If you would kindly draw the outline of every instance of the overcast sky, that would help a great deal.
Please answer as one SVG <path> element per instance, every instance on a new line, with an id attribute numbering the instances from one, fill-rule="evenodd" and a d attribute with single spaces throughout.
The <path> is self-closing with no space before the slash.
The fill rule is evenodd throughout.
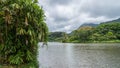
<path id="1" fill-rule="evenodd" d="M 48 26 L 50 32 L 53 31 L 51 32 L 58 31 L 71 32 L 73 30 L 77 29 L 81 24 L 86 23 L 98 23 L 110 20 L 116 19 L 120 17 L 120 0 L 39 0 L 39 5 L 40 3 L 41 7 L 42 5 L 45 12 L 46 18 L 46 22 Z"/>

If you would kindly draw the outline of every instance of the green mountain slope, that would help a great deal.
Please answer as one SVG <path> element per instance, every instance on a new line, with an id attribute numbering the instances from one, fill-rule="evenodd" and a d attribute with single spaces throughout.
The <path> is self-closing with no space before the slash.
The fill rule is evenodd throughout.
<path id="1" fill-rule="evenodd" d="M 115 40 L 120 40 L 120 18 L 118 18 L 118 19 L 110 21 L 99 23 L 101 24 L 87 23 L 83 24 L 78 28 L 77 29 L 72 31 L 72 32 L 68 34 L 64 32 L 50 32 L 49 35 L 49 41 L 62 41 L 62 40 L 66 41 L 66 37 L 68 42 L 69 39 L 69 42 L 85 42 L 90 41 L 88 42 L 99 41 L 109 41 L 113 40 L 117 41 Z"/>

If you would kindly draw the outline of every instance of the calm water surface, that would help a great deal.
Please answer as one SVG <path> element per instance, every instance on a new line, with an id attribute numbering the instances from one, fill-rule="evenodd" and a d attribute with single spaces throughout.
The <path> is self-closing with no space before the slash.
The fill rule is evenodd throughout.
<path id="1" fill-rule="evenodd" d="M 41 44 L 39 44 L 40 48 L 39 49 L 39 53 L 38 57 L 40 68 L 120 68 L 120 45 L 119 43 L 109 44 L 102 44 L 104 43 L 96 44 L 81 44 L 65 43 L 61 43 L 51 42 L 53 43 L 48 43 L 48 47 L 44 46 L 46 47 L 41 47 Z"/>

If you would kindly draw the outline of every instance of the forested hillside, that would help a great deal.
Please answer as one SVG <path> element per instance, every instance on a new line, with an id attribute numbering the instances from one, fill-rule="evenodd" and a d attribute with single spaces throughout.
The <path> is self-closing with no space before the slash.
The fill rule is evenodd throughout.
<path id="1" fill-rule="evenodd" d="M 82 42 L 80 43 L 89 42 L 120 42 L 120 19 L 115 20 L 106 22 L 105 22 L 98 24 L 91 24 L 93 23 L 88 24 L 84 24 L 82 25 L 77 29 L 68 34 L 64 32 L 63 34 L 62 34 L 58 32 L 57 33 L 55 32 L 56 33 L 51 33 L 49 36 L 49 40 L 53 40 L 58 41 L 63 40 L 65 41 L 64 37 L 67 37 L 67 42 Z M 66 34 L 66 36 L 62 35 L 65 34 Z M 60 37 L 57 36 L 61 35 L 60 36 Z M 58 40 L 55 40 L 56 39 Z"/>
<path id="2" fill-rule="evenodd" d="M 92 27 L 88 26 L 90 27 L 86 26 L 82 27 L 74 31 L 73 30 L 73 34 L 74 35 L 70 36 L 70 42 L 96 42 L 107 41 L 111 41 L 111 42 L 115 41 L 120 40 L 120 23 L 119 22 L 117 23 L 113 23 L 115 22 L 111 23 L 101 24 L 94 28 L 95 27 Z"/>
<path id="3" fill-rule="evenodd" d="M 64 32 L 50 32 L 48 36 L 48 40 L 52 42 L 55 41 L 64 42 L 64 39 L 65 41 L 68 37 L 67 38 L 68 35 Z"/>

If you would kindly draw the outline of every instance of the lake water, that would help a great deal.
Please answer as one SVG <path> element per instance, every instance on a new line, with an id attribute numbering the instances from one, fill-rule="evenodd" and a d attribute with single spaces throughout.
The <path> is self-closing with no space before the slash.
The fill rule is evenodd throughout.
<path id="1" fill-rule="evenodd" d="M 48 47 L 44 46 L 45 47 L 41 47 L 41 44 L 39 44 L 40 48 L 39 49 L 39 53 L 38 57 L 40 68 L 120 68 L 120 45 L 119 43 L 115 43 L 103 44 L 104 43 L 96 44 L 97 43 L 89 44 L 78 44 L 68 43 L 64 43 L 50 42 L 52 43 L 48 43 Z"/>

